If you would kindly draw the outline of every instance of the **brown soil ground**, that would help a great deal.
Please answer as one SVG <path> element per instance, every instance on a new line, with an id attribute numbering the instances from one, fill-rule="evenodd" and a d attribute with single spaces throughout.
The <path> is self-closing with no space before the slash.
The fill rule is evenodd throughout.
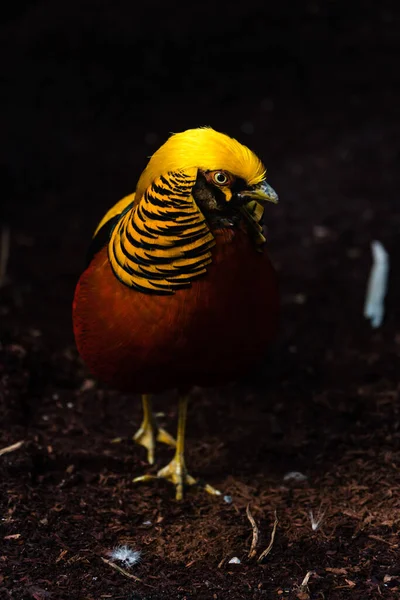
<path id="1" fill-rule="evenodd" d="M 6 281 L 0 291 L 0 335 L 1 449 L 22 440 L 22 447 L 0 456 L 0 598 L 20 600 L 153 600 L 297 598 L 301 600 L 395 598 L 400 596 L 400 416 L 399 412 L 400 284 L 399 140 L 400 136 L 399 11 L 389 3 L 306 2 L 269 4 L 259 1 L 237 7 L 206 2 L 191 10 L 157 3 L 139 9 L 124 1 L 97 4 L 88 0 L 53 3 L 42 0 L 29 4 L 19 1 L 9 5 L 1 31 L 6 101 L 2 111 L 1 218 L 10 230 L 11 242 Z M 141 419 L 139 399 L 106 389 L 91 379 L 74 350 L 69 306 L 91 233 L 105 209 L 132 189 L 148 155 L 165 139 L 168 133 L 206 123 L 237 137 L 262 155 L 282 202 L 267 211 L 270 251 L 281 281 L 283 314 L 280 336 L 258 377 L 216 390 L 196 390 L 189 412 L 187 460 L 190 470 L 232 497 L 231 504 L 193 489 L 178 504 L 168 483 L 136 486 L 131 478 L 146 471 L 145 452 L 130 440 Z M 363 317 L 363 304 L 370 263 L 370 241 L 380 239 L 391 255 L 391 272 L 384 325 L 375 331 Z M 104 561 L 114 547 L 123 543 L 143 552 L 141 563 L 121 573 Z M 176 420 L 176 397 L 171 393 L 156 400 L 163 425 L 173 433 Z M 248 558 L 253 532 L 246 514 L 247 504 L 260 530 L 256 556 Z M 271 551 L 261 564 L 256 559 L 270 543 L 275 513 L 278 521 Z M 165 464 L 172 452 L 161 446 L 157 466 Z M 284 479 L 293 470 L 304 474 L 303 481 Z"/>

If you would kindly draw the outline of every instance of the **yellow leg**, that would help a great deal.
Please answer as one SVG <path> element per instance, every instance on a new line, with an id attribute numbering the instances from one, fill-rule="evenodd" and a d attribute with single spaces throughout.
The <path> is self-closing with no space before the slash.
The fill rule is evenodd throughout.
<path id="1" fill-rule="evenodd" d="M 176 451 L 175 455 L 171 462 L 165 467 L 158 471 L 157 475 L 145 475 L 135 478 L 133 482 L 144 482 L 160 478 L 166 479 L 175 485 L 176 489 L 176 500 L 183 500 L 183 492 L 184 486 L 192 486 L 199 482 L 188 474 L 185 463 L 184 452 L 185 434 L 188 399 L 185 395 L 179 399 L 178 425 Z M 204 484 L 203 487 L 206 492 L 215 495 L 219 495 L 222 493 L 208 484 Z"/>
<path id="2" fill-rule="evenodd" d="M 154 464 L 155 448 L 157 441 L 176 447 L 176 440 L 167 432 L 158 426 L 152 409 L 151 395 L 144 394 L 142 396 L 143 412 L 143 420 L 139 429 L 132 439 L 143 446 L 148 450 L 148 461 L 150 465 Z"/>

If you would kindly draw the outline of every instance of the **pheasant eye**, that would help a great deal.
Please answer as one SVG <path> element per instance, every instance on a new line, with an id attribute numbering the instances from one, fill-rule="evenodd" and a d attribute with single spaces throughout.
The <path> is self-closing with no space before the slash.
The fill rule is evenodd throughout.
<path id="1" fill-rule="evenodd" d="M 223 172 L 222 171 L 218 171 L 213 174 L 213 181 L 218 185 L 223 185 L 227 184 L 229 180 L 227 175 Z"/>

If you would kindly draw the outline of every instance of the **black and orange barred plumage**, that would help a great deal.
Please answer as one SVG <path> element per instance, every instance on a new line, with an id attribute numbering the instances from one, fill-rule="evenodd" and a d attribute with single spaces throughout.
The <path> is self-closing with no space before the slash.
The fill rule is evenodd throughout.
<path id="1" fill-rule="evenodd" d="M 140 201 L 135 205 L 135 209 L 126 213 L 112 231 L 109 246 L 109 258 L 113 271 L 121 282 L 140 291 L 151 293 L 173 293 L 174 290 L 187 286 L 190 282 L 206 272 L 205 268 L 211 261 L 211 247 L 216 244 L 205 219 L 191 197 L 191 191 L 195 183 L 195 173 L 191 174 L 169 173 L 156 179 Z"/>

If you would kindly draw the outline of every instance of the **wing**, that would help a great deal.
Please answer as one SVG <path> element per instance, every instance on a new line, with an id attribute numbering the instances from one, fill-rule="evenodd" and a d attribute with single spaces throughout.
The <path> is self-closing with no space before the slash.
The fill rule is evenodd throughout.
<path id="1" fill-rule="evenodd" d="M 125 197 L 116 203 L 105 215 L 98 225 L 95 231 L 90 245 L 88 249 L 86 260 L 88 266 L 93 258 L 104 246 L 108 244 L 115 226 L 118 222 L 132 207 L 134 203 L 135 195 L 134 193 Z"/>

